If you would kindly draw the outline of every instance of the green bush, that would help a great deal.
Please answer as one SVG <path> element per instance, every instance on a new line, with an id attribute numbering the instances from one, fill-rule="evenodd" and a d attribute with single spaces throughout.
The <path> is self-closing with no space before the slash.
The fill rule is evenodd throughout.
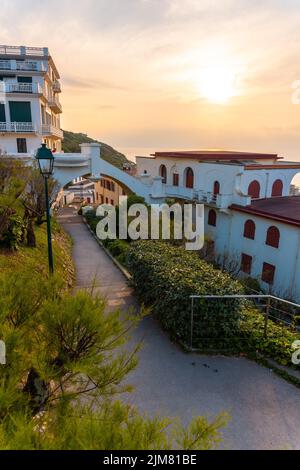
<path id="1" fill-rule="evenodd" d="M 147 305 L 151 305 L 154 313 L 158 318 L 164 328 L 170 332 L 172 337 L 184 344 L 190 345 L 191 323 L 191 295 L 219 295 L 243 293 L 241 285 L 227 274 L 216 269 L 209 264 L 203 261 L 193 253 L 187 251 L 180 247 L 175 247 L 161 241 L 138 241 L 130 245 L 127 258 L 127 264 L 132 274 L 138 296 Z M 196 299 L 194 310 L 194 320 L 197 325 L 194 329 L 193 346 L 200 348 L 229 348 L 239 328 L 239 321 L 241 305 L 241 301 L 237 299 L 229 299 L 225 301 L 216 300 L 208 302 L 202 299 Z"/>
<path id="2" fill-rule="evenodd" d="M 8 248 L 10 250 L 17 250 L 21 242 L 24 229 L 24 224 L 22 219 L 18 214 L 14 214 L 10 216 L 8 221 L 6 231 L 2 236 L 0 240 L 0 247 Z M 1 218 L 1 213 L 0 216 Z"/>

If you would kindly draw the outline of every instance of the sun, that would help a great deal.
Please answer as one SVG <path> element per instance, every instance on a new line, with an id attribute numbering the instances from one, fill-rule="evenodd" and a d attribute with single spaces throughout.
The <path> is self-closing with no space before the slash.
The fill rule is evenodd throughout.
<path id="1" fill-rule="evenodd" d="M 213 103 L 220 104 L 224 104 L 237 94 L 236 83 L 236 76 L 235 71 L 225 64 L 220 64 L 216 65 L 211 65 L 203 68 L 199 75 L 198 86 L 198 91 L 201 97 L 202 97 Z"/>

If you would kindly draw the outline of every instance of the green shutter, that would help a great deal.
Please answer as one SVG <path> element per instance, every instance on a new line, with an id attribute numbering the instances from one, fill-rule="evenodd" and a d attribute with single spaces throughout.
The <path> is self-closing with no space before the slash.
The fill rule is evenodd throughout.
<path id="1" fill-rule="evenodd" d="M 30 102 L 23 102 L 11 101 L 13 102 L 9 102 L 10 114 L 10 121 L 13 122 L 32 122 L 31 109 L 31 107 Z"/>
<path id="2" fill-rule="evenodd" d="M 1 104 L 0 102 L 0 122 L 6 122 L 5 109 L 5 108 L 4 104 Z"/>
<path id="3" fill-rule="evenodd" d="M 18 76 L 17 79 L 18 83 L 32 83 L 32 77 Z"/>

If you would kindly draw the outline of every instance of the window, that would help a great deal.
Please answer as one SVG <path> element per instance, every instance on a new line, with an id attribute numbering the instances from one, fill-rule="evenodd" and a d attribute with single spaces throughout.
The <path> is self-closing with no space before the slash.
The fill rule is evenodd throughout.
<path id="1" fill-rule="evenodd" d="M 115 189 L 115 185 L 112 181 L 111 184 L 111 191 L 113 191 L 114 193 Z"/>
<path id="2" fill-rule="evenodd" d="M 218 195 L 220 192 L 220 183 L 217 181 L 214 182 L 213 193 L 214 195 Z"/>
<path id="3" fill-rule="evenodd" d="M 273 184 L 272 188 L 272 192 L 271 196 L 274 197 L 278 197 L 282 196 L 283 190 L 283 182 L 279 179 L 277 179 Z"/>
<path id="4" fill-rule="evenodd" d="M 32 77 L 20 76 L 18 76 L 17 79 L 18 83 L 32 83 Z"/>
<path id="5" fill-rule="evenodd" d="M 6 122 L 5 107 L 3 103 L 0 103 L 0 122 Z"/>
<path id="6" fill-rule="evenodd" d="M 173 173 L 173 186 L 179 186 L 179 174 L 177 173 Z"/>
<path id="7" fill-rule="evenodd" d="M 109 202 L 109 200 L 106 196 L 105 201 L 105 203 L 108 204 Z"/>
<path id="8" fill-rule="evenodd" d="M 104 198 L 103 195 L 100 195 L 101 200 L 101 204 L 105 203 L 104 202 Z"/>
<path id="9" fill-rule="evenodd" d="M 256 228 L 255 223 L 251 220 L 250 219 L 246 221 L 244 225 L 244 237 L 250 239 L 254 240 L 255 238 L 255 234 Z"/>
<path id="10" fill-rule="evenodd" d="M 265 262 L 263 264 L 262 277 L 262 281 L 263 281 L 271 285 L 274 281 L 275 271 L 276 267 L 275 266 Z"/>
<path id="11" fill-rule="evenodd" d="M 258 181 L 254 180 L 249 184 L 248 191 L 248 195 L 252 197 L 254 199 L 258 199 L 260 196 L 260 185 Z"/>
<path id="12" fill-rule="evenodd" d="M 27 153 L 27 145 L 26 138 L 17 138 L 17 149 L 18 153 Z"/>
<path id="13" fill-rule="evenodd" d="M 10 101 L 9 104 L 10 114 L 10 118 L 11 122 L 32 122 L 31 111 L 31 106 L 30 102 L 24 102 Z"/>
<path id="14" fill-rule="evenodd" d="M 241 256 L 241 271 L 247 274 L 251 274 L 252 264 L 252 256 L 248 255 L 249 254 L 242 253 Z"/>
<path id="15" fill-rule="evenodd" d="M 111 199 L 111 205 L 114 206 L 114 200 Z"/>
<path id="16" fill-rule="evenodd" d="M 210 208 L 208 215 L 208 225 L 212 226 L 216 226 L 216 222 L 217 216 L 215 210 L 211 209 Z"/>
<path id="17" fill-rule="evenodd" d="M 159 174 L 162 178 L 162 182 L 165 183 L 167 182 L 167 170 L 165 165 L 161 165 L 159 170 Z"/>
<path id="18" fill-rule="evenodd" d="M 185 171 L 185 186 L 188 188 L 193 188 L 194 186 L 194 174 L 192 169 L 188 167 Z"/>
<path id="19" fill-rule="evenodd" d="M 273 246 L 271 247 L 278 248 L 279 246 L 280 236 L 280 232 L 278 228 L 274 226 L 272 226 L 268 228 L 267 232 L 266 241 L 266 245 Z"/>

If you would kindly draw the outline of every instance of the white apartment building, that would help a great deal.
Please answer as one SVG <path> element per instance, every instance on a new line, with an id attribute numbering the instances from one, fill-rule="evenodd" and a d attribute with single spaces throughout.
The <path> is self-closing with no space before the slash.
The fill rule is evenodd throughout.
<path id="1" fill-rule="evenodd" d="M 300 196 L 290 196 L 290 187 L 294 177 L 300 172 L 300 163 L 282 160 L 275 154 L 270 154 L 213 150 L 204 150 L 192 152 L 157 152 L 150 157 L 137 157 L 137 173 L 139 181 L 144 181 L 152 198 L 162 199 L 167 197 L 183 200 L 205 203 L 205 236 L 216 259 L 229 268 L 238 272 L 240 276 L 250 276 L 257 279 L 265 290 L 284 297 L 300 301 Z"/>
<path id="2" fill-rule="evenodd" d="M 26 156 L 33 156 L 42 141 L 53 151 L 61 152 L 61 144 L 63 133 L 60 127 L 60 115 L 62 108 L 58 96 L 61 91 L 60 76 L 53 60 L 47 48 L 16 46 L 0 46 L 0 152 L 11 155 Z"/>

